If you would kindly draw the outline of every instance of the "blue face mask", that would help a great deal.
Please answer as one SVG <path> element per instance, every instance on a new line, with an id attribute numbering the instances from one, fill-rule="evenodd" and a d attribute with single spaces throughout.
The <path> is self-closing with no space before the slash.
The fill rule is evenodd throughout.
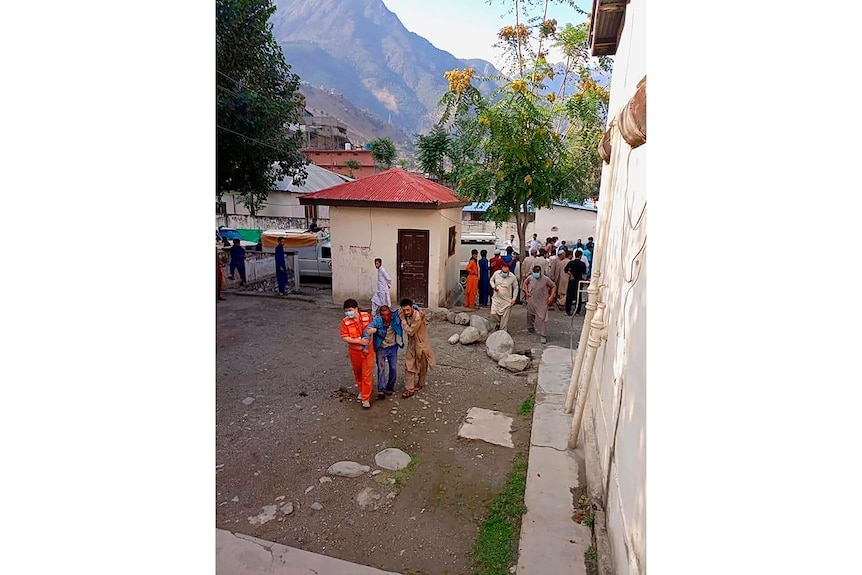
<path id="1" fill-rule="evenodd" d="M 535 279 L 539 279 L 541 277 L 541 273 L 535 272 L 532 274 Z"/>
<path id="2" fill-rule="evenodd" d="M 345 312 L 345 317 L 352 319 L 355 317 L 355 312 L 352 310 L 350 310 Z"/>

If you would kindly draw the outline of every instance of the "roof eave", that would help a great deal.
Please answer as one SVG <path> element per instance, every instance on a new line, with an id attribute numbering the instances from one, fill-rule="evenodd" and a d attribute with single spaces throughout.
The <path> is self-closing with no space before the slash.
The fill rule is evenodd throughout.
<path id="1" fill-rule="evenodd" d="M 590 18 L 589 42 L 592 56 L 611 56 L 615 55 L 619 44 L 625 20 L 626 7 L 631 0 L 594 0 Z"/>
<path id="2" fill-rule="evenodd" d="M 304 197 L 299 198 L 300 205 L 319 205 L 337 207 L 389 208 L 398 209 L 425 209 L 432 210 L 462 207 L 469 204 L 469 202 L 453 202 L 441 203 L 397 202 L 354 200 Z"/>

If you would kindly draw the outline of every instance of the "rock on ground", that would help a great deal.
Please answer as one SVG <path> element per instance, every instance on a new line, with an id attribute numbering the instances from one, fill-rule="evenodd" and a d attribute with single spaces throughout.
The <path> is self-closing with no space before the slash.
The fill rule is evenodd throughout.
<path id="1" fill-rule="evenodd" d="M 447 321 L 450 323 L 455 324 L 456 322 L 456 313 L 450 310 L 447 314 Z"/>
<path id="2" fill-rule="evenodd" d="M 242 400 L 242 403 L 246 405 L 249 405 L 255 401 L 256 400 L 252 397 L 246 397 L 246 398 Z"/>
<path id="3" fill-rule="evenodd" d="M 259 515 L 247 518 L 251 524 L 263 524 L 274 519 L 278 508 L 276 505 L 268 505 L 264 506 L 262 511 Z"/>
<path id="4" fill-rule="evenodd" d="M 511 336 L 505 330 L 498 330 L 488 336 L 486 341 L 487 353 L 493 360 L 498 362 L 511 353 L 514 349 L 514 342 Z"/>
<path id="5" fill-rule="evenodd" d="M 370 471 L 370 467 L 351 461 L 342 461 L 334 464 L 328 469 L 327 474 L 342 477 L 354 478 L 358 477 Z"/>
<path id="6" fill-rule="evenodd" d="M 448 316 L 449 310 L 446 308 L 433 307 L 426 309 L 426 319 L 429 321 L 448 321 Z"/>
<path id="7" fill-rule="evenodd" d="M 498 365 L 510 371 L 516 372 L 520 372 L 527 368 L 531 360 L 527 356 L 515 354 L 510 354 L 499 360 Z"/>
<path id="8" fill-rule="evenodd" d="M 470 315 L 461 311 L 460 313 L 456 314 L 456 324 L 461 325 L 470 325 Z"/>
<path id="9" fill-rule="evenodd" d="M 375 455 L 375 463 L 381 468 L 393 471 L 397 471 L 403 469 L 409 465 L 411 458 L 408 454 L 401 450 L 396 448 L 386 448 Z"/>
<path id="10" fill-rule="evenodd" d="M 492 327 L 489 321 L 485 318 L 481 316 L 477 315 L 472 315 L 470 319 L 470 326 L 474 327 L 478 330 L 480 334 L 480 338 L 484 340 L 490 332 Z"/>
<path id="11" fill-rule="evenodd" d="M 459 334 L 455 333 L 448 339 L 448 343 L 453 344 L 453 345 L 459 343 Z"/>
<path id="12" fill-rule="evenodd" d="M 281 511 L 282 511 L 284 515 L 289 515 L 293 513 L 294 509 L 293 503 L 292 502 L 288 502 L 281 507 Z"/>
<path id="13" fill-rule="evenodd" d="M 319 502 L 315 502 L 310 505 L 310 508 L 316 511 L 319 511 L 323 509 L 323 507 Z"/>
<path id="14" fill-rule="evenodd" d="M 480 341 L 481 337 L 480 332 L 477 328 L 471 326 L 467 326 L 462 332 L 459 337 L 459 342 L 466 345 L 475 343 Z"/>

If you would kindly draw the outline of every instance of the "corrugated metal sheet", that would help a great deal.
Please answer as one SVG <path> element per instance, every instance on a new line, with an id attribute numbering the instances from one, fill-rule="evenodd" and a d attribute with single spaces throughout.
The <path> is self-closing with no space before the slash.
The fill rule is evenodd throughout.
<path id="1" fill-rule="evenodd" d="M 351 179 L 313 164 L 307 164 L 306 169 L 308 175 L 304 184 L 300 186 L 293 185 L 292 178 L 285 178 L 276 183 L 276 189 L 280 191 L 300 193 L 312 193 L 351 181 Z"/>
<path id="2" fill-rule="evenodd" d="M 591 18 L 591 40 L 592 56 L 598 56 L 615 55 L 617 48 L 621 31 L 624 23 L 626 7 L 630 0 L 594 0 Z"/>
<path id="3" fill-rule="evenodd" d="M 463 201 L 450 190 L 423 177 L 400 169 L 391 169 L 378 174 L 332 187 L 306 196 L 307 199 L 373 202 L 392 204 L 399 203 L 426 204 L 448 204 L 459 203 Z"/>
<path id="4" fill-rule="evenodd" d="M 566 207 L 575 209 L 579 209 L 589 211 L 597 212 L 597 208 L 591 204 L 586 202 L 582 204 L 578 204 L 564 201 L 557 201 L 552 203 L 555 206 Z"/>

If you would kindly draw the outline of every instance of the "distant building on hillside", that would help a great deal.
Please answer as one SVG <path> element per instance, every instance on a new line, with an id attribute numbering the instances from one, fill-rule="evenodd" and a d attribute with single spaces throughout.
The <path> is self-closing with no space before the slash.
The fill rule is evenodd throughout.
<path id="1" fill-rule="evenodd" d="M 313 164 L 345 176 L 360 179 L 376 174 L 375 163 L 370 150 L 350 148 L 332 149 L 304 149 L 303 152 Z M 350 168 L 347 163 L 351 160 L 357 163 L 359 167 Z"/>
<path id="2" fill-rule="evenodd" d="M 306 108 L 301 119 L 299 128 L 303 135 L 303 149 L 324 150 L 343 149 L 351 143 L 347 133 L 347 127 L 335 117 L 320 115 L 315 115 Z"/>

